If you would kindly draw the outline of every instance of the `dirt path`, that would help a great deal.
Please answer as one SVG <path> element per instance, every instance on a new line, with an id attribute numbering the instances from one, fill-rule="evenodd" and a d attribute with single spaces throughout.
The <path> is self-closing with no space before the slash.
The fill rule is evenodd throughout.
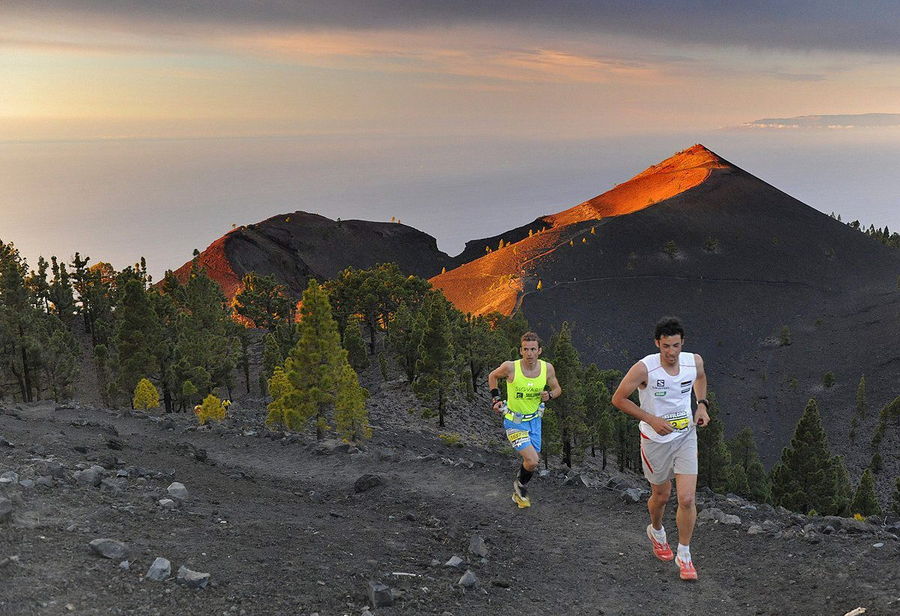
<path id="1" fill-rule="evenodd" d="M 0 449 L 0 470 L 34 475 L 41 459 L 53 457 L 69 469 L 114 455 L 130 473 L 125 490 L 117 494 L 57 481 L 52 487 L 21 490 L 12 521 L 0 525 L 0 558 L 19 557 L 0 568 L 0 614 L 362 614 L 369 580 L 383 581 L 400 595 L 393 606 L 376 609 L 376 614 L 663 614 L 667 613 L 841 615 L 860 605 L 869 608 L 867 614 L 900 614 L 900 541 L 865 534 L 799 535 L 792 538 L 747 534 L 749 522 L 778 516 L 734 508 L 745 521 L 739 526 L 707 523 L 697 529 L 692 547 L 701 580 L 693 585 L 679 581 L 675 565 L 654 560 L 645 539 L 646 511 L 644 503 L 625 504 L 617 491 L 564 486 L 558 472 L 533 482 L 534 507 L 518 511 L 508 496 L 515 461 L 488 450 L 450 448 L 428 435 L 383 429 L 364 452 L 317 454 L 311 441 L 288 443 L 235 430 L 187 431 L 189 418 L 177 417 L 169 424 L 96 410 L 38 406 L 0 415 L 0 434 L 16 447 Z M 211 574 L 211 586 L 192 591 L 173 583 L 144 580 L 142 576 L 157 555 L 170 559 L 174 572 L 181 565 Z M 131 544 L 130 571 L 90 553 L 88 541 L 108 536 Z M 168 512 L 157 504 L 172 480 L 184 482 L 192 496 L 183 507 Z M 465 570 L 442 565 L 454 554 L 467 560 L 479 583 L 466 591 L 456 583 Z M 481 535 L 490 551 L 485 561 L 467 552 L 472 535 Z M 380 476 L 382 484 L 357 494 L 353 482 L 366 473 Z M 670 510 L 665 523 L 675 541 L 675 524 Z M 107 448 L 110 437 L 125 445 L 120 451 Z M 191 454 L 204 449 L 206 462 Z M 726 508 L 723 500 L 706 503 Z"/>

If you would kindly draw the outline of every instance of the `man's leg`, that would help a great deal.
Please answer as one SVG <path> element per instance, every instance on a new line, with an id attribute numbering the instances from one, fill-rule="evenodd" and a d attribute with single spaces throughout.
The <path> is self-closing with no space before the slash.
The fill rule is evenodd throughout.
<path id="1" fill-rule="evenodd" d="M 522 466 L 527 472 L 532 473 L 537 470 L 539 463 L 539 454 L 531 444 L 518 452 L 522 458 Z"/>
<path id="2" fill-rule="evenodd" d="M 695 495 L 697 479 L 697 474 L 676 474 L 675 476 L 678 505 L 676 516 L 676 521 L 679 533 L 679 544 L 689 547 L 697 515 L 695 501 Z"/>
<path id="3" fill-rule="evenodd" d="M 527 485 L 538 466 L 538 456 L 537 452 L 533 446 L 529 445 L 519 451 L 522 458 L 522 463 L 517 473 L 513 483 L 513 501 L 521 508 L 525 508 L 531 505 L 527 490 Z"/>
<path id="4" fill-rule="evenodd" d="M 671 491 L 671 481 L 665 481 L 664 483 L 658 484 L 650 484 L 651 492 L 647 505 L 650 516 L 651 525 L 657 530 L 662 529 L 662 522 L 666 507 Z"/>

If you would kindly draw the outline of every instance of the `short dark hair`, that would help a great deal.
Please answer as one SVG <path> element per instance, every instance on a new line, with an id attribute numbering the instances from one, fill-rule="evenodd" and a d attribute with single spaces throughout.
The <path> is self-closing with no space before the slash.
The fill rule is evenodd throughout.
<path id="1" fill-rule="evenodd" d="M 655 339 L 659 341 L 662 336 L 672 336 L 680 334 L 683 339 L 685 337 L 684 329 L 678 317 L 668 316 L 660 319 L 657 323 L 655 329 Z"/>
<path id="2" fill-rule="evenodd" d="M 525 333 L 521 337 L 521 343 L 528 341 L 536 341 L 538 344 L 538 349 L 542 348 L 542 342 L 539 336 L 535 333 L 530 331 Z"/>

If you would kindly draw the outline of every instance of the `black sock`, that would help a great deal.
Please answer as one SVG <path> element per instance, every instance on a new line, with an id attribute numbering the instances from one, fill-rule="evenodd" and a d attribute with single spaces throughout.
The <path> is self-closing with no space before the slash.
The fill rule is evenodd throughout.
<path id="1" fill-rule="evenodd" d="M 529 471 L 525 469 L 524 465 L 519 468 L 518 479 L 523 486 L 529 482 L 533 475 L 533 471 Z"/>

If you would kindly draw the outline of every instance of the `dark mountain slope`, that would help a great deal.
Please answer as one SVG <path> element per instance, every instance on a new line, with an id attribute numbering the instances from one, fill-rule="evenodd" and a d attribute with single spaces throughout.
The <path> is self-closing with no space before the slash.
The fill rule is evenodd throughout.
<path id="1" fill-rule="evenodd" d="M 435 238 L 406 225 L 355 220 L 337 221 L 306 212 L 296 212 L 269 218 L 259 223 L 239 227 L 214 242 L 200 254 L 199 260 L 212 278 L 218 282 L 227 296 L 232 298 L 240 289 L 242 276 L 251 271 L 264 275 L 273 275 L 299 297 L 311 276 L 321 280 L 331 278 L 346 267 L 368 268 L 381 263 L 394 262 L 405 272 L 424 277 L 433 276 L 449 263 L 449 257 L 437 249 Z M 192 265 L 189 261 L 175 272 L 179 279 L 185 279 Z"/>
<path id="2" fill-rule="evenodd" d="M 807 398 L 820 397 L 833 446 L 850 457 L 851 468 L 868 463 L 869 449 L 848 442 L 847 434 L 858 378 L 866 373 L 870 403 L 875 411 L 899 393 L 895 381 L 898 356 L 900 254 L 845 226 L 723 160 L 702 182 L 654 205 L 626 214 L 559 225 L 432 279 L 460 309 L 475 312 L 521 309 L 532 325 L 546 337 L 564 321 L 572 323 L 582 359 L 625 370 L 637 358 L 655 351 L 651 328 L 660 315 L 681 315 L 688 330 L 688 349 L 703 355 L 709 367 L 711 388 L 718 393 L 730 434 L 747 424 L 754 428 L 766 461 L 772 463 L 787 441 Z M 779 347 L 778 336 L 784 325 L 791 331 L 792 345 Z M 839 378 L 838 386 L 823 388 L 822 374 L 831 371 Z M 867 441 L 875 420 L 871 411 L 858 438 Z"/>

